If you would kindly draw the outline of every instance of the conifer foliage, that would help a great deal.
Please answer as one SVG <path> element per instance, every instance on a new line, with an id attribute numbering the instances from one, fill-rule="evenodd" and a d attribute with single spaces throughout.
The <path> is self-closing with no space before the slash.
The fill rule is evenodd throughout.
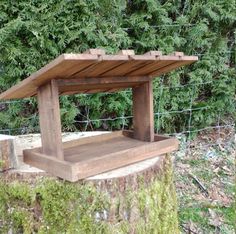
<path id="1" fill-rule="evenodd" d="M 200 61 L 188 67 L 180 69 L 157 79 L 154 84 L 155 90 L 155 112 L 162 113 L 161 115 L 155 115 L 155 128 L 167 132 L 184 131 L 189 122 L 189 111 L 178 113 L 179 110 L 194 109 L 191 113 L 191 125 L 193 129 L 201 128 L 215 124 L 219 119 L 234 117 L 235 108 L 236 72 L 235 68 L 236 58 L 236 0 L 211 0 L 207 1 L 197 0 L 185 0 L 181 1 L 173 0 L 138 0 L 134 1 L 126 0 L 47 0 L 16 1 L 0 0 L 0 88 L 1 92 L 25 78 L 62 53 L 81 52 L 89 48 L 103 48 L 109 53 L 114 53 L 121 49 L 134 49 L 136 53 L 143 53 L 149 50 L 161 50 L 165 53 L 170 53 L 174 51 L 182 51 L 188 55 L 199 55 Z M 130 119 L 117 118 L 113 121 L 98 121 L 86 123 L 79 122 L 89 119 L 105 119 L 131 115 L 131 95 L 129 91 L 115 94 L 101 94 L 65 96 L 61 98 L 61 114 L 63 125 L 63 130 L 88 129 L 118 129 L 125 125 L 131 126 Z M 36 101 L 32 99 L 27 99 L 22 102 L 8 104 L 0 102 L 0 129 L 26 129 L 23 133 L 37 131 L 38 122 Z"/>

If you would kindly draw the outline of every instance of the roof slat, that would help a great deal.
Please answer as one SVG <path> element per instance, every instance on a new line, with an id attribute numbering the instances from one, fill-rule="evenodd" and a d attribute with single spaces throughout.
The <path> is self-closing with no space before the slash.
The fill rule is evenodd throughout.
<path id="1" fill-rule="evenodd" d="M 82 53 L 85 54 L 89 54 L 101 56 L 99 55 L 105 55 L 106 53 L 107 52 L 103 49 L 89 49 L 84 52 Z"/>
<path id="2" fill-rule="evenodd" d="M 129 57 L 125 55 L 113 56 L 115 55 L 103 55 L 99 58 L 99 62 L 95 63 L 91 66 L 86 69 L 85 69 L 74 74 L 72 75 L 75 77 L 91 77 L 100 76 L 101 74 L 113 69 L 119 66 L 129 60 Z"/>
<path id="3" fill-rule="evenodd" d="M 125 55 L 130 56 L 131 55 L 135 55 L 135 54 L 134 50 L 121 50 L 116 54 L 119 55 Z"/>
<path id="4" fill-rule="evenodd" d="M 162 52 L 160 51 L 149 51 L 144 54 L 145 55 L 153 55 L 157 57 L 162 55 Z"/>
<path id="5" fill-rule="evenodd" d="M 165 61 L 167 60 L 161 61 L 156 60 L 156 61 L 153 62 L 143 67 L 137 69 L 125 75 L 136 76 L 137 74 L 140 75 L 150 75 L 150 74 L 158 69 L 159 69 L 175 62 L 176 62 L 175 60 Z"/>
<path id="6" fill-rule="evenodd" d="M 155 77 L 155 76 L 159 76 L 165 73 L 167 73 L 174 70 L 175 69 L 185 65 L 188 65 L 192 63 L 192 61 L 179 61 L 181 62 L 176 62 L 171 64 L 168 66 L 166 66 L 151 73 L 150 76 Z"/>
<path id="7" fill-rule="evenodd" d="M 170 55 L 162 55 L 162 51 L 150 51 L 142 55 L 135 55 L 134 50 L 122 50 L 115 55 L 107 55 L 103 49 L 90 49 L 81 54 L 63 54 L 27 78 L 0 95 L 0 99 L 10 99 L 30 97 L 36 94 L 38 87 L 48 82 L 53 79 L 66 79 L 93 78 L 110 77 L 139 76 L 146 76 L 153 77 L 158 76 L 184 65 L 191 64 L 199 59 L 195 56 L 187 56 L 180 52 L 175 52 Z M 87 90 L 91 90 L 89 86 Z M 108 87 L 109 89 L 113 90 L 112 88 Z"/>

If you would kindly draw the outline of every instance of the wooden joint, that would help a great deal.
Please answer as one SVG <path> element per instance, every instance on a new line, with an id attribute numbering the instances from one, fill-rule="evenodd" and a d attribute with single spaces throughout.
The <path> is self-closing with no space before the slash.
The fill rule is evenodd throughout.
<path id="1" fill-rule="evenodd" d="M 106 54 L 105 50 L 104 49 L 100 49 L 96 48 L 98 49 L 89 49 L 82 53 L 85 54 L 89 54 L 101 56 Z"/>
<path id="2" fill-rule="evenodd" d="M 146 53 L 143 55 L 147 55 L 159 57 L 162 56 L 162 51 L 150 51 Z"/>
<path id="3" fill-rule="evenodd" d="M 131 56 L 135 55 L 135 54 L 134 50 L 121 50 L 116 54 L 119 55 L 126 55 Z"/>
<path id="4" fill-rule="evenodd" d="M 184 55 L 184 53 L 182 52 L 177 52 L 177 51 L 171 54 L 172 55 L 179 57 L 183 57 Z"/>

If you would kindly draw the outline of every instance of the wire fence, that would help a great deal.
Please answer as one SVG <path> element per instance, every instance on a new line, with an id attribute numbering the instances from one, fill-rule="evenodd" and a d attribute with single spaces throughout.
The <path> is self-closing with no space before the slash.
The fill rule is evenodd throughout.
<path id="1" fill-rule="evenodd" d="M 230 131 L 232 137 L 235 133 L 235 125 L 234 121 L 227 121 L 227 123 L 223 123 L 220 112 L 218 117 L 218 121 L 215 125 L 202 128 L 198 128 L 192 124 L 192 120 L 193 116 L 193 112 L 196 112 L 210 109 L 212 106 L 194 107 L 193 103 L 194 99 L 193 94 L 196 87 L 207 85 L 211 85 L 213 81 L 200 82 L 196 83 L 190 83 L 172 86 L 164 85 L 164 80 L 162 76 L 159 83 L 160 87 L 153 89 L 158 91 L 160 98 L 159 103 L 157 103 L 157 112 L 154 113 L 155 125 L 160 127 L 161 118 L 166 115 L 183 114 L 188 115 L 188 120 L 183 130 L 175 132 L 171 132 L 165 135 L 172 136 L 187 136 L 187 143 L 185 144 L 191 145 L 192 141 L 191 134 L 197 135 L 204 134 L 210 131 L 214 133 L 218 137 L 212 142 L 204 144 L 209 147 L 214 146 L 225 144 L 229 144 L 233 141 L 233 137 L 228 138 L 225 142 L 221 136 L 223 131 Z M 161 110 L 161 99 L 164 98 L 163 95 L 164 90 L 168 89 L 170 90 L 181 89 L 183 88 L 188 88 L 192 91 L 190 97 L 189 103 L 189 107 L 184 109 L 174 110 Z M 113 117 L 94 119 L 90 119 L 89 110 L 86 116 L 83 116 L 83 120 L 75 120 L 73 124 L 85 124 L 84 130 L 86 131 L 91 124 L 98 122 L 108 122 L 120 120 L 122 121 L 122 129 L 124 129 L 127 121 L 132 121 L 133 115 L 125 115 Z M 34 127 L 30 126 L 26 127 L 25 126 L 18 128 L 12 128 L 0 129 L 0 134 L 20 134 L 26 134 L 30 132 L 39 132 L 39 126 Z M 236 54 L 236 50 L 225 50 L 227 51 L 217 52 L 198 53 L 192 54 L 201 58 L 205 56 L 211 56 L 215 55 L 224 54 L 231 55 Z M 152 28 L 171 27 L 192 27 L 197 25 L 195 24 L 175 24 L 155 25 L 151 26 Z M 21 100 L 1 101 L 0 104 L 2 105 L 9 105 L 18 103 L 23 104 L 29 101 L 29 99 L 25 99 Z M 131 89 L 127 90 L 121 91 L 119 92 L 129 96 L 132 92 Z M 36 114 L 28 117 L 27 119 L 34 119 L 38 122 L 38 118 Z M 114 95 L 108 92 L 103 95 Z M 122 28 L 125 30 L 131 30 L 131 28 Z M 158 134 L 159 128 L 157 127 L 156 131 Z M 215 80 L 213 82 L 219 82 L 221 81 Z M 92 94 L 82 94 L 88 96 Z M 200 147 L 204 147 L 202 143 Z"/>
<path id="2" fill-rule="evenodd" d="M 175 136 L 181 139 L 186 139 L 184 144 L 190 148 L 194 143 L 196 138 L 192 138 L 192 134 L 193 136 L 205 134 L 203 136 L 215 134 L 213 140 L 206 140 L 194 146 L 194 148 L 203 148 L 216 146 L 229 145 L 233 144 L 234 140 L 235 129 L 235 125 L 234 121 L 229 121 L 227 120 L 225 124 L 220 113 L 219 114 L 217 123 L 214 125 L 201 128 L 197 128 L 192 122 L 193 112 L 208 110 L 212 106 L 195 107 L 193 106 L 194 98 L 193 94 L 195 90 L 198 86 L 209 85 L 214 81 L 203 82 L 197 83 L 190 83 L 182 85 L 168 86 L 163 85 L 164 79 L 162 76 L 159 83 L 160 87 L 158 88 L 159 98 L 159 103 L 157 103 L 157 110 L 154 114 L 155 125 L 160 126 L 161 117 L 167 115 L 180 114 L 184 114 L 188 116 L 188 120 L 186 124 L 181 131 L 167 133 L 166 135 L 171 136 Z M 163 90 L 168 89 L 173 89 L 186 88 L 186 87 L 190 88 L 191 92 L 190 93 L 189 107 L 184 109 L 177 110 L 161 111 L 161 99 L 165 97 L 163 97 Z M 121 120 L 123 124 L 121 128 L 124 129 L 126 126 L 126 121 L 132 121 L 133 115 L 128 115 L 118 116 L 111 118 L 105 118 L 91 119 L 88 109 L 87 115 L 83 116 L 84 120 L 75 120 L 73 124 L 84 124 L 84 130 L 87 130 L 91 124 L 98 122 L 107 122 Z M 16 128 L 0 129 L 0 134 L 15 134 L 19 135 L 26 134 L 30 132 L 39 132 L 39 126 L 34 127 L 30 126 L 24 126 L 20 128 Z M 24 99 L 22 100 L 17 100 L 0 102 L 1 105 L 9 105 L 17 103 L 24 103 L 29 101 L 29 99 Z M 35 114 L 28 117 L 37 121 L 38 116 Z M 131 94 L 131 90 L 126 90 L 124 91 L 120 91 L 124 94 Z M 104 93 L 104 95 L 112 95 L 115 93 Z M 156 132 L 157 134 L 159 129 L 157 126 Z M 88 96 L 92 94 L 82 94 Z M 225 132 L 227 132 L 227 137 L 225 137 Z"/>

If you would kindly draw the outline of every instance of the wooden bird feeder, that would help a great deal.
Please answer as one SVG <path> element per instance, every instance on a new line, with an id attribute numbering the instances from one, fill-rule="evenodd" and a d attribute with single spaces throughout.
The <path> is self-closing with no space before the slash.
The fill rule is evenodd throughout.
<path id="1" fill-rule="evenodd" d="M 178 141 L 174 138 L 170 138 L 154 134 L 153 99 L 152 80 L 156 77 L 173 70 L 181 66 L 193 63 L 199 59 L 195 56 L 186 56 L 180 52 L 176 52 L 170 55 L 164 55 L 159 51 L 151 51 L 142 55 L 135 55 L 133 50 L 123 50 L 115 55 L 107 55 L 104 50 L 98 49 L 91 49 L 81 54 L 63 54 L 21 82 L 0 95 L 0 99 L 16 99 L 37 96 L 40 121 L 40 126 L 42 143 L 42 147 L 28 150 L 24 150 L 23 155 L 26 163 L 44 170 L 54 175 L 70 181 L 74 181 L 140 161 L 176 150 L 178 147 Z M 81 93 L 115 92 L 128 88 L 132 88 L 133 100 L 133 131 L 127 131 L 115 132 L 81 139 L 63 143 L 61 136 L 61 126 L 59 100 L 59 95 L 65 95 Z"/>

